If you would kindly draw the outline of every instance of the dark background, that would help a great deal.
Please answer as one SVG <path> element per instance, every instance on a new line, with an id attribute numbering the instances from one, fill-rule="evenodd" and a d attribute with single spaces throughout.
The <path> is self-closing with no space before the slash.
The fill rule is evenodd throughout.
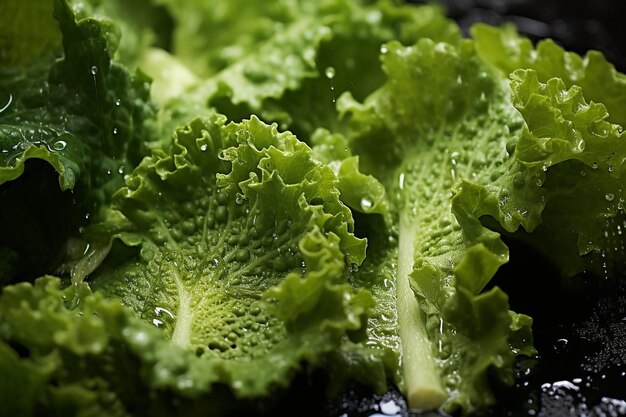
<path id="1" fill-rule="evenodd" d="M 600 50 L 622 72 L 626 71 L 626 1 L 622 0 L 463 0 L 439 0 L 445 6 L 450 17 L 456 20 L 465 31 L 474 23 L 481 22 L 499 25 L 505 22 L 514 22 L 521 32 L 535 40 L 547 37 L 552 38 L 569 50 L 583 54 L 590 49 Z M 426 1 L 408 0 L 413 3 L 426 3 Z"/>

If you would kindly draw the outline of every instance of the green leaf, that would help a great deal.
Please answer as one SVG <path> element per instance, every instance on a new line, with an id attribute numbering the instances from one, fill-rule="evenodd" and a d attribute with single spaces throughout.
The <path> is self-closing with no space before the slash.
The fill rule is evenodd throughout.
<path id="1" fill-rule="evenodd" d="M 57 49 L 60 44 L 60 35 L 57 22 L 52 19 L 53 5 L 52 1 L 31 0 L 27 1 L 13 0 L 5 0 L 0 7 L 0 68 L 7 67 L 26 66 L 32 63 L 32 61 L 42 57 Z M 0 110 L 6 105 L 5 97 L 0 93 Z"/>
<path id="2" fill-rule="evenodd" d="M 458 28 L 444 17 L 440 9 L 433 6 L 399 6 L 390 1 L 368 2 L 357 0 L 336 0 L 291 2 L 280 0 L 269 7 L 263 2 L 202 2 L 189 0 L 182 2 L 165 2 L 178 23 L 174 36 L 173 55 L 201 78 L 209 78 L 190 91 L 197 101 L 206 102 L 231 119 L 238 121 L 254 113 L 264 120 L 278 122 L 282 129 L 289 129 L 306 141 L 318 127 L 333 127 L 336 120 L 335 100 L 343 92 L 349 90 L 361 99 L 381 85 L 384 79 L 379 66 L 378 55 L 382 43 L 397 38 L 406 43 L 412 43 L 421 36 L 454 42 L 460 38 Z"/>
<path id="3" fill-rule="evenodd" d="M 33 60 L 25 67 L 0 66 L 0 98 L 3 102 L 0 113 L 0 194 L 3 200 L 16 203 L 0 207 L 0 221 L 8 226 L 0 238 L 0 247 L 18 254 L 19 260 L 9 268 L 21 271 L 24 278 L 50 271 L 60 248 L 68 235 L 77 231 L 85 216 L 96 215 L 99 208 L 121 184 L 124 171 L 129 170 L 140 160 L 152 132 L 146 121 L 155 114 L 149 99 L 149 82 L 142 74 L 130 75 L 124 67 L 111 60 L 119 34 L 111 23 L 88 18 L 77 20 L 66 2 L 58 0 L 54 5 L 56 22 L 51 15 L 48 26 L 58 26 L 63 50 L 50 50 Z M 34 25 L 28 25 L 29 29 L 23 31 L 25 39 L 31 39 L 29 33 L 40 29 Z M 15 13 L 28 13 L 27 4 L 21 4 Z M 45 161 L 48 166 L 35 161 Z"/>
<path id="4" fill-rule="evenodd" d="M 238 397 L 265 396 L 274 385 L 286 387 L 303 360 L 314 366 L 339 346 L 348 333 L 359 329 L 372 301 L 367 293 L 354 291 L 347 283 L 347 271 L 351 263 L 360 264 L 364 258 L 365 242 L 353 236 L 353 223 L 349 209 L 341 203 L 332 170 L 313 159 L 310 148 L 288 132 L 278 133 L 275 125 L 265 125 L 256 118 L 226 125 L 223 116 L 213 116 L 209 119 L 197 119 L 176 131 L 172 146 L 168 152 L 157 150 L 126 178 L 126 186 L 114 195 L 113 203 L 128 220 L 127 228 L 116 232 L 123 242 L 137 247 L 140 253 L 124 258 L 122 248 L 114 246 L 111 256 L 89 277 L 94 288 L 134 310 L 145 322 L 156 324 L 173 344 L 201 357 L 203 374 L 189 389 L 195 392 L 209 391 L 214 383 L 226 383 Z M 169 384 L 170 379 L 157 379 L 158 383 Z M 194 374 L 201 370 L 189 367 Z"/>
<path id="5" fill-rule="evenodd" d="M 567 52 L 553 41 L 549 39 L 540 41 L 535 48 L 529 39 L 520 36 L 513 26 L 506 26 L 500 29 L 482 24 L 478 24 L 471 28 L 472 37 L 476 40 L 476 48 L 478 53 L 484 61 L 503 71 L 506 76 L 519 69 L 531 69 L 535 71 L 539 80 L 544 83 L 553 78 L 559 78 L 568 89 L 575 85 L 582 88 L 587 100 L 604 104 L 608 111 L 609 117 L 608 121 L 622 126 L 626 125 L 626 75 L 619 73 L 611 63 L 598 51 L 589 51 L 583 58 L 572 52 Z"/>
<path id="6" fill-rule="evenodd" d="M 529 180 L 535 171 L 521 165 L 506 149 L 511 137 L 521 131 L 523 120 L 510 102 L 506 81 L 491 72 L 478 58 L 470 41 L 464 41 L 458 47 L 422 39 L 411 48 L 395 43 L 387 44 L 382 64 L 390 80 L 360 105 L 347 95 L 341 98 L 340 108 L 352 127 L 348 137 L 352 152 L 361 157 L 363 169 L 375 175 L 386 187 L 397 221 L 398 249 L 378 262 L 395 262 L 398 334 L 402 345 L 404 388 L 412 407 L 431 408 L 443 403 L 447 409 L 460 408 L 466 413 L 494 402 L 487 383 L 487 371 L 493 369 L 503 382 L 511 382 L 513 362 L 517 351 L 531 352 L 530 340 L 517 337 L 520 323 L 529 327 L 529 320 L 518 319 L 508 311 L 507 297 L 497 288 L 485 294 L 479 293 L 496 271 L 508 258 L 508 251 L 496 233 L 485 228 L 478 219 L 485 215 L 494 216 L 506 230 L 516 230 L 520 225 L 531 231 L 540 221 L 543 191 Z M 384 155 L 379 150 L 379 143 L 387 143 Z M 520 343 L 512 349 L 509 343 Z"/>
<path id="7" fill-rule="evenodd" d="M 398 217 L 397 291 L 398 329 L 403 348 L 404 385 L 410 403 L 417 408 L 431 408 L 443 402 L 447 409 L 459 407 L 466 413 L 495 402 L 487 381 L 487 372 L 494 372 L 502 382 L 511 383 L 515 354 L 531 354 L 530 318 L 509 312 L 507 297 L 498 289 L 480 293 L 509 255 L 498 233 L 483 224 L 496 224 L 495 229 L 522 237 L 552 259 L 568 276 L 590 265 L 581 255 L 595 251 L 606 275 L 609 262 L 617 262 L 619 250 L 608 250 L 608 241 L 615 244 L 619 231 L 612 220 L 621 212 L 624 196 L 621 176 L 625 154 L 621 126 L 610 122 L 620 119 L 611 115 L 604 104 L 586 101 L 584 75 L 591 58 L 581 60 L 570 54 L 563 59 L 581 63 L 580 71 L 557 60 L 549 61 L 548 57 L 563 56 L 563 51 L 546 42 L 535 53 L 527 40 L 503 38 L 508 33 L 478 25 L 474 30 L 478 42 L 465 41 L 456 46 L 424 40 L 411 47 L 388 43 L 382 64 L 390 80 L 361 104 L 348 94 L 340 98 L 339 107 L 351 130 L 347 135 L 351 153 L 360 156 L 362 169 L 381 180 L 391 201 L 391 212 Z M 587 84 L 588 88 L 598 99 L 620 83 L 621 75 L 615 73 L 604 93 Z M 527 66 L 532 69 L 514 71 L 509 85 L 507 70 Z M 507 43 L 498 49 L 488 42 Z M 583 87 L 569 85 L 574 80 L 581 81 Z M 380 143 L 386 143 L 385 154 L 380 153 Z M 493 31 L 504 36 L 494 41 Z"/>
<path id="8" fill-rule="evenodd" d="M 311 139 L 314 156 L 319 160 L 329 165 L 334 171 L 339 181 L 338 187 L 341 193 L 341 200 L 354 210 L 364 213 L 388 214 L 388 204 L 383 185 L 371 175 L 365 175 L 360 172 L 358 156 L 352 156 L 348 148 L 347 139 L 342 135 L 337 133 L 333 134 L 324 129 L 318 129 Z"/>

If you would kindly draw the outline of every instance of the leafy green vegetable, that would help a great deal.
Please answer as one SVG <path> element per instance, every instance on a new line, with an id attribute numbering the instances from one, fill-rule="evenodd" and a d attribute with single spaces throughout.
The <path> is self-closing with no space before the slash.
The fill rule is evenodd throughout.
<path id="1" fill-rule="evenodd" d="M 434 6 L 414 6 L 388 0 L 258 1 L 141 0 L 37 1 L 7 0 L 0 5 L 0 270 L 0 415 L 103 416 L 240 414 L 271 409 L 298 376 L 324 371 L 331 389 L 340 390 L 359 382 L 382 393 L 390 380 L 404 392 L 411 407 L 469 414 L 494 404 L 493 384 L 511 384 L 516 357 L 534 354 L 530 317 L 510 311 L 507 295 L 491 281 L 510 254 L 500 235 L 524 240 L 553 261 L 565 277 L 585 270 L 607 275 L 623 259 L 621 230 L 613 224 L 623 217 L 626 80 L 597 52 L 582 58 L 544 40 L 535 46 L 512 29 L 474 25 L 469 40 Z"/>
<path id="2" fill-rule="evenodd" d="M 577 248 L 570 243 L 547 250 L 570 273 L 574 261 L 583 264 L 580 255 L 603 247 L 603 225 L 608 217 L 615 216 L 622 193 L 620 174 L 625 154 L 620 126 L 608 124 L 604 105 L 585 102 L 579 87 L 568 89 L 558 77 L 541 84 L 534 69 L 514 71 L 510 88 L 506 79 L 483 62 L 472 41 L 463 41 L 458 47 L 425 39 L 410 48 L 393 43 L 387 44 L 382 63 L 389 81 L 360 105 L 347 95 L 340 98 L 340 106 L 352 129 L 348 141 L 353 152 L 361 157 L 364 169 L 379 178 L 387 190 L 397 221 L 398 246 L 397 261 L 398 333 L 402 343 L 404 380 L 409 402 L 416 408 L 429 408 L 441 404 L 469 411 L 495 401 L 488 392 L 487 371 L 495 371 L 503 381 L 511 381 L 511 366 L 517 353 L 532 354 L 529 317 L 508 312 L 507 296 L 497 288 L 481 292 L 500 266 L 508 260 L 508 251 L 498 234 L 482 225 L 481 218 L 491 216 L 502 230 L 512 234 L 521 226 L 531 233 L 543 222 L 538 234 L 527 233 L 526 239 L 545 250 L 558 238 L 580 243 Z M 580 180 L 581 162 L 590 168 Z M 379 152 L 380 143 L 386 143 L 384 157 Z"/>
<path id="3" fill-rule="evenodd" d="M 303 1 L 299 2 L 280 0 L 268 7 L 265 2 L 232 2 L 186 0 L 182 2 L 164 0 L 179 24 L 174 33 L 173 55 L 204 81 L 193 88 L 202 90 L 191 95 L 206 102 L 235 121 L 254 113 L 265 120 L 278 122 L 282 129 L 289 129 L 306 141 L 317 127 L 327 127 L 336 120 L 335 100 L 342 92 L 350 90 L 361 99 L 380 85 L 383 79 L 378 63 L 378 55 L 382 43 L 394 39 L 410 44 L 423 35 L 444 41 L 457 42 L 460 36 L 458 28 L 442 16 L 440 9 L 433 6 L 395 6 L 389 1 L 380 1 L 371 6 L 360 0 Z M 155 90 L 168 89 L 168 85 L 155 85 Z"/>
<path id="4" fill-rule="evenodd" d="M 119 33 L 110 23 L 89 18 L 76 21 L 73 12 L 65 2 L 57 1 L 53 7 L 58 28 L 52 16 L 42 20 L 41 29 L 47 29 L 46 36 L 51 39 L 61 38 L 63 50 L 59 51 L 51 45 L 37 45 L 29 31 L 25 31 L 25 42 L 47 50 L 34 57 L 34 52 L 17 48 L 8 52 L 6 64 L 0 67 L 0 96 L 3 101 L 0 116 L 0 195 L 3 201 L 16 201 L 13 205 L 3 204 L 0 209 L 0 221 L 7 227 L 0 236 L 0 248 L 7 253 L 14 253 L 11 257 L 0 257 L 0 268 L 35 276 L 48 271 L 57 254 L 55 250 L 61 246 L 70 233 L 76 233 L 86 213 L 96 214 L 98 209 L 121 184 L 124 170 L 130 170 L 141 159 L 151 131 L 145 122 L 155 114 L 149 99 L 149 80 L 139 73 L 132 77 L 124 67 L 111 60 L 110 55 L 115 49 Z M 27 5 L 8 2 L 11 13 L 2 15 L 3 25 L 27 12 Z M 44 160 L 55 170 L 54 175 L 42 164 L 31 164 L 32 159 Z M 54 202 L 50 211 L 45 206 L 43 196 L 49 196 Z M 32 171 L 15 185 L 11 184 L 32 167 Z M 25 25 L 31 31 L 41 34 L 39 26 Z M 57 192 L 59 186 L 61 191 L 77 191 L 74 195 Z M 10 261 L 5 264 L 5 259 L 17 259 L 21 267 Z M 7 66 L 13 63 L 20 63 L 27 66 Z M 31 193 L 39 189 L 40 198 Z M 64 211 L 73 213 L 65 219 Z"/>
<path id="5" fill-rule="evenodd" d="M 58 280 L 46 279 L 38 280 L 34 286 L 7 287 L 2 304 L 6 339 L 32 353 L 30 360 L 39 360 L 38 348 L 53 349 L 62 356 L 70 348 L 73 357 L 97 353 L 96 361 L 113 360 L 119 350 L 129 349 L 150 375 L 142 383 L 149 389 L 172 389 L 191 397 L 210 392 L 216 383 L 228 384 L 236 397 L 256 397 L 269 394 L 276 386 L 286 386 L 303 361 L 314 367 L 331 360 L 331 354 L 353 330 L 358 330 L 373 299 L 364 291 L 355 292 L 346 282 L 349 265 L 363 261 L 365 242 L 353 236 L 350 211 L 339 201 L 332 170 L 311 158 L 311 149 L 289 133 L 278 134 L 275 126 L 267 126 L 257 119 L 224 126 L 225 118 L 216 116 L 209 120 L 196 119 L 176 132 L 170 152 L 157 151 L 126 178 L 126 186 L 113 195 L 113 203 L 127 219 L 118 223 L 116 235 L 123 243 L 139 248 L 139 253 L 126 259 L 123 248 L 109 257 L 90 278 L 99 294 L 121 301 L 125 308 L 91 295 L 78 295 L 77 306 L 64 309 Z M 49 313 L 37 310 L 52 303 L 59 316 L 58 323 L 46 325 L 49 336 L 29 331 L 43 324 L 27 322 L 29 315 L 51 318 Z M 36 311 L 26 314 L 16 292 L 29 293 L 52 287 L 46 302 L 27 305 Z M 118 401 L 127 402 L 112 384 L 119 374 L 106 374 L 98 375 L 104 385 L 98 396 L 115 395 Z M 92 302 L 117 311 L 115 323 L 101 323 L 103 312 L 89 310 Z M 95 376 L 87 370 L 79 370 L 66 382 L 74 384 Z M 75 317 L 85 317 L 86 329 L 73 321 Z M 111 338 L 122 344 L 107 350 Z M 143 330 L 151 322 L 162 329 Z M 141 322 L 128 309 L 134 310 Z"/>

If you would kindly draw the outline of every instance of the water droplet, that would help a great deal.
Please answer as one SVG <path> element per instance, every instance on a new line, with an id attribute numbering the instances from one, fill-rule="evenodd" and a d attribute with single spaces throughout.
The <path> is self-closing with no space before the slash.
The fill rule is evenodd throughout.
<path id="1" fill-rule="evenodd" d="M 561 352 L 565 350 L 569 342 L 568 340 L 564 338 L 561 338 L 557 340 L 554 345 L 554 349 L 559 352 Z"/>
<path id="2" fill-rule="evenodd" d="M 585 171 L 583 170 L 581 170 L 580 173 L 581 176 L 584 177 L 587 175 Z"/>
<path id="3" fill-rule="evenodd" d="M 98 70 L 97 65 L 96 67 L 95 65 L 90 68 L 90 73 L 95 76 L 98 72 Z"/>
<path id="4" fill-rule="evenodd" d="M 360 202 L 361 206 L 361 208 L 365 211 L 369 211 L 372 207 L 373 203 L 370 199 L 363 197 Z"/>
<path id="5" fill-rule="evenodd" d="M 115 102 L 116 107 L 117 106 L 120 106 L 121 104 L 121 99 L 117 99 Z"/>
<path id="6" fill-rule="evenodd" d="M 611 173 L 615 170 L 614 169 L 613 165 L 609 165 L 608 168 L 608 172 Z"/>
<path id="7" fill-rule="evenodd" d="M 382 45 L 380 49 L 380 51 L 383 55 L 384 54 L 388 53 L 388 49 L 386 45 Z"/>
<path id="8" fill-rule="evenodd" d="M 118 172 L 118 173 L 122 175 L 123 173 L 124 175 L 125 167 L 123 165 L 119 167 Z"/>
<path id="9" fill-rule="evenodd" d="M 606 201 L 610 202 L 614 200 L 615 197 L 613 193 L 609 193 L 605 194 L 605 197 Z"/>
<path id="10" fill-rule="evenodd" d="M 119 128 L 115 127 L 112 129 L 112 134 L 115 135 L 119 134 L 118 133 L 118 129 Z"/>
<path id="11" fill-rule="evenodd" d="M 163 313 L 164 313 L 173 319 L 174 317 L 173 312 L 172 314 L 169 310 L 162 307 L 156 307 L 154 310 L 155 315 L 160 316 L 162 312 Z"/>
<path id="12" fill-rule="evenodd" d="M 6 93 L 1 95 L 0 98 L 0 113 L 1 113 L 8 109 L 11 104 L 13 100 L 13 97 L 11 93 L 9 93 L 5 96 Z"/>
<path id="13" fill-rule="evenodd" d="M 402 190 L 404 189 L 404 185 L 405 175 L 404 173 L 400 173 L 399 178 L 399 186 L 400 190 Z"/>
<path id="14" fill-rule="evenodd" d="M 595 162 L 594 162 L 590 164 L 590 167 L 595 170 L 596 169 L 598 168 L 598 164 Z"/>
<path id="15" fill-rule="evenodd" d="M 381 401 L 379 405 L 380 409 L 383 414 L 391 416 L 392 415 L 399 415 L 402 410 L 401 409 L 393 400 L 388 400 L 390 401 Z"/>
<path id="16" fill-rule="evenodd" d="M 203 144 L 200 146 L 200 150 L 203 152 L 204 152 L 208 149 L 208 145 L 207 144 Z"/>
<path id="17" fill-rule="evenodd" d="M 66 145 L 67 145 L 65 141 L 61 140 L 59 140 L 52 145 L 52 148 L 57 151 L 61 151 L 61 150 L 65 149 Z"/>
<path id="18" fill-rule="evenodd" d="M 330 66 L 325 69 L 325 76 L 329 79 L 333 79 L 336 73 L 335 68 L 331 66 Z"/>

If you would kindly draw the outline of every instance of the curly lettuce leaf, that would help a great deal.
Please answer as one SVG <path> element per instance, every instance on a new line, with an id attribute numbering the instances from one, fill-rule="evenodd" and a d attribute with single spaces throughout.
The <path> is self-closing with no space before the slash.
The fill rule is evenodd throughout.
<path id="1" fill-rule="evenodd" d="M 126 186 L 114 195 L 113 204 L 128 220 L 116 229 L 116 237 L 127 245 L 139 249 L 139 253 L 128 258 L 114 246 L 112 254 L 89 278 L 95 290 L 121 301 L 145 321 L 158 326 L 171 343 L 191 351 L 216 367 L 207 378 L 205 385 L 220 382 L 229 385 L 238 396 L 265 395 L 274 384 L 285 386 L 303 359 L 315 364 L 326 353 L 334 350 L 350 331 L 358 330 L 372 301 L 367 293 L 353 291 L 346 278 L 350 265 L 362 263 L 366 242 L 353 236 L 353 222 L 349 209 L 341 203 L 332 170 L 313 159 L 310 148 L 289 133 L 278 133 L 276 126 L 265 125 L 254 117 L 239 124 L 225 124 L 225 117 L 214 116 L 210 119 L 197 119 L 177 130 L 170 152 L 156 151 L 126 178 Z"/>
<path id="2" fill-rule="evenodd" d="M 548 203 L 543 216 L 545 220 L 536 232 L 537 238 L 531 240 L 562 269 L 564 275 L 573 275 L 584 270 L 607 276 L 621 264 L 620 226 L 614 219 L 622 210 L 625 196 L 622 176 L 624 148 L 623 126 L 626 121 L 626 75 L 619 73 L 598 51 L 591 51 L 584 57 L 565 51 L 551 40 L 540 41 L 535 48 L 530 41 L 520 36 L 510 27 L 500 28 L 478 25 L 472 29 L 478 54 L 487 62 L 505 73 L 512 72 L 512 87 L 516 94 L 515 105 L 530 126 L 520 138 L 518 149 L 520 157 L 525 163 L 548 168 L 556 162 L 569 161 L 554 168 L 545 185 Z M 559 227 L 559 219 L 567 221 L 568 228 Z"/>
<path id="3" fill-rule="evenodd" d="M 351 154 L 359 155 L 363 171 L 374 175 L 386 188 L 397 224 L 398 243 L 396 259 L 397 321 L 401 346 L 404 389 L 413 408 L 431 408 L 443 404 L 448 409 L 460 408 L 467 413 L 494 402 L 486 374 L 495 374 L 502 382 L 512 382 L 512 365 L 516 354 L 532 354 L 530 318 L 510 312 L 506 295 L 497 288 L 483 291 L 499 267 L 508 260 L 508 251 L 497 231 L 519 235 L 553 259 L 566 275 L 590 268 L 591 258 L 580 256 L 593 252 L 601 253 L 600 264 L 606 271 L 610 248 L 610 224 L 623 209 L 623 165 L 626 152 L 622 128 L 610 111 L 626 92 L 618 88 L 623 75 L 614 73 L 605 92 L 592 91 L 598 99 L 607 91 L 620 90 L 607 105 L 586 101 L 586 89 L 594 90 L 574 66 L 563 65 L 563 51 L 548 44 L 528 57 L 543 57 L 525 70 L 523 65 L 510 75 L 493 67 L 509 61 L 495 59 L 504 50 L 508 57 L 524 56 L 530 43 L 507 43 L 507 48 L 486 50 L 490 37 L 501 33 L 481 26 L 474 29 L 478 41 L 463 41 L 457 46 L 424 40 L 409 48 L 390 42 L 381 60 L 389 81 L 361 104 L 347 94 L 340 98 L 339 108 L 351 127 L 347 136 Z M 391 334 L 381 339 L 370 336 L 370 343 L 382 345 L 395 337 Z M 377 260 L 367 257 L 382 267 L 390 261 L 384 257 Z M 361 283 L 366 288 L 376 281 L 369 278 Z M 583 87 L 571 83 L 581 79 Z M 384 142 L 385 154 L 379 151 Z"/>
<path id="4" fill-rule="evenodd" d="M 366 175 L 360 172 L 358 156 L 353 156 L 348 147 L 347 139 L 340 133 L 331 133 L 325 129 L 318 129 L 311 139 L 313 146 L 313 154 L 315 158 L 332 168 L 339 182 L 338 187 L 341 193 L 342 201 L 357 212 L 387 215 L 388 211 L 388 203 L 386 199 L 385 188 L 377 179 L 370 175 Z"/>
<path id="5" fill-rule="evenodd" d="M 590 51 L 583 57 L 572 52 L 568 52 L 550 39 L 542 40 L 535 47 L 530 40 L 518 34 L 513 26 L 498 28 L 482 24 L 478 24 L 472 27 L 471 33 L 476 42 L 476 50 L 483 60 L 502 71 L 506 76 L 519 69 L 531 69 L 536 71 L 539 81 L 546 83 L 550 78 L 559 78 L 567 89 L 575 85 L 581 87 L 585 93 L 586 100 L 601 103 L 607 108 L 610 122 L 623 126 L 626 125 L 626 75 L 619 73 L 611 63 L 607 61 L 603 54 L 597 51 Z"/>
<path id="6" fill-rule="evenodd" d="M 530 233 L 540 224 L 549 192 L 542 186 L 564 161 L 579 158 L 575 152 L 551 152 L 531 162 L 527 156 L 531 135 L 542 136 L 541 126 L 526 112 L 518 110 L 525 101 L 523 91 L 514 81 L 512 91 L 504 77 L 484 63 L 476 53 L 472 41 L 464 41 L 458 46 L 422 40 L 412 47 L 403 47 L 397 43 L 388 44 L 382 59 L 389 81 L 360 105 L 347 95 L 341 98 L 340 105 L 350 124 L 349 144 L 353 153 L 360 156 L 363 169 L 375 175 L 385 185 L 398 223 L 397 282 L 397 323 L 401 341 L 405 389 L 411 405 L 418 408 L 433 408 L 443 403 L 449 409 L 459 407 L 466 413 L 494 402 L 488 383 L 487 373 L 493 373 L 504 382 L 512 382 L 512 365 L 517 353 L 532 353 L 529 317 L 509 312 L 507 296 L 497 288 L 482 292 L 499 267 L 508 260 L 508 250 L 497 233 L 483 226 L 480 219 L 489 215 L 506 231 L 513 232 L 522 227 Z M 535 112 L 546 121 L 554 121 L 554 114 Z M 382 156 L 379 150 L 380 143 L 386 143 L 386 153 Z M 601 152 L 613 152 L 613 147 L 604 146 Z M 590 141 L 588 159 L 595 154 Z"/>
<path id="7" fill-rule="evenodd" d="M 98 209 L 121 184 L 124 171 L 131 169 L 143 156 L 146 141 L 152 140 L 147 122 L 155 113 L 149 98 L 149 80 L 139 72 L 132 77 L 124 67 L 111 59 L 120 34 L 111 23 L 90 18 L 77 19 L 69 5 L 61 0 L 54 2 L 54 14 L 42 19 L 41 27 L 50 39 L 60 38 L 62 50 L 40 44 L 47 49 L 23 66 L 0 66 L 0 98 L 3 102 L 0 113 L 0 191 L 3 201 L 11 201 L 16 204 L 3 204 L 0 210 L 0 219 L 7 227 L 0 237 L 0 248 L 10 256 L 0 256 L 2 269 L 29 276 L 35 276 L 49 271 L 65 239 L 85 221 L 85 216 L 95 215 Z M 29 11 L 27 3 L 16 6 L 14 12 L 1 17 L 8 22 L 14 14 L 21 15 Z M 40 30 L 39 25 L 26 25 L 21 32 L 25 40 L 34 41 L 29 33 Z M 15 56 L 8 63 L 27 58 Z M 44 2 L 48 8 L 52 11 L 52 2 Z M 28 55 L 32 52 L 15 50 Z"/>
<path id="8" fill-rule="evenodd" d="M 196 120 L 177 130 L 169 151 L 157 150 L 126 177 L 126 185 L 112 197 L 120 215 L 107 218 L 111 223 L 91 226 L 101 234 L 113 229 L 115 241 L 106 260 L 88 276 L 94 295 L 79 274 L 68 287 L 52 276 L 4 288 L 0 303 L 0 360 L 8 363 L 1 372 L 25 371 L 25 382 L 34 381 L 27 403 L 9 402 L 21 412 L 33 415 L 39 410 L 134 416 L 138 410 L 167 415 L 169 394 L 180 398 L 176 411 L 212 403 L 212 407 L 237 407 L 224 400 L 223 386 L 238 399 L 263 397 L 287 387 L 296 373 L 319 367 L 330 369 L 348 356 L 365 358 L 361 351 L 336 353 L 340 347 L 356 340 L 373 301 L 368 291 L 355 291 L 348 281 L 350 266 L 363 261 L 366 241 L 354 237 L 350 210 L 340 202 L 333 171 L 313 158 L 311 149 L 288 132 L 282 133 L 255 118 L 227 126 L 222 115 Z M 162 395 L 165 402 L 149 403 Z M 19 357 L 5 345 L 23 353 Z"/>
<path id="9" fill-rule="evenodd" d="M 274 2 L 270 8 L 265 2 L 201 2 L 191 0 L 182 2 L 165 2 L 178 24 L 174 33 L 173 60 L 162 60 L 164 66 L 181 63 L 203 81 L 188 90 L 191 96 L 203 105 L 207 103 L 236 121 L 254 114 L 265 120 L 279 123 L 281 129 L 289 129 L 306 141 L 317 127 L 330 127 L 336 121 L 335 100 L 342 92 L 349 90 L 361 99 L 383 83 L 384 78 L 378 63 L 378 53 L 383 42 L 397 38 L 406 43 L 412 43 L 419 37 L 430 37 L 455 43 L 460 37 L 458 28 L 444 17 L 440 9 L 433 6 L 398 6 L 389 1 L 365 2 L 359 0 L 291 1 Z M 156 93 L 169 90 L 169 84 L 155 84 Z"/>

